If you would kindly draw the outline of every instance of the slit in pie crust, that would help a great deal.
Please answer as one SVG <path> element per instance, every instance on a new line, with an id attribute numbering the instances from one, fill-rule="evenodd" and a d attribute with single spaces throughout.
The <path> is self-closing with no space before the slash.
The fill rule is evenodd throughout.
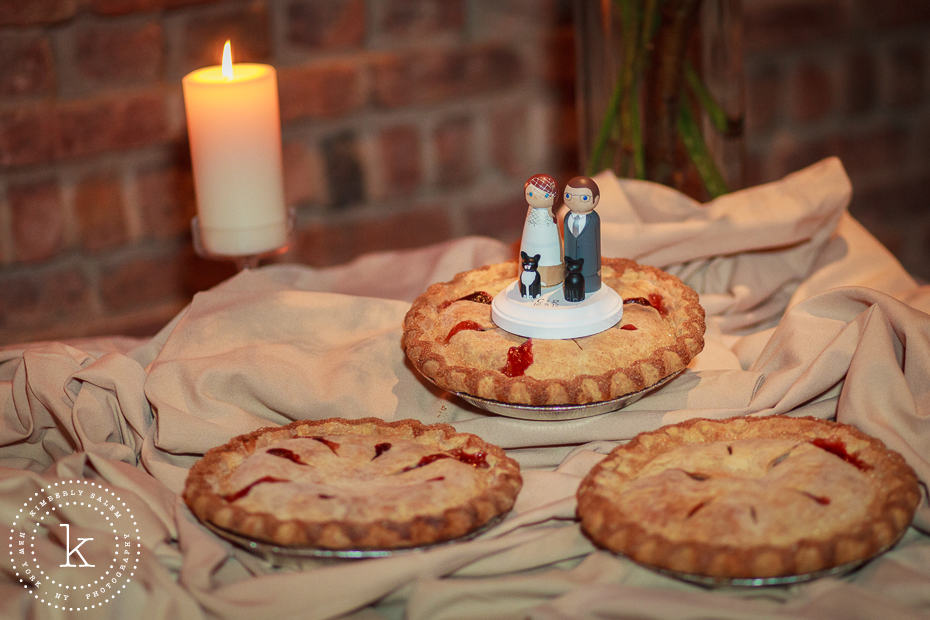
<path id="1" fill-rule="evenodd" d="M 514 335 L 496 326 L 491 319 L 491 299 L 516 279 L 516 262 L 500 263 L 461 273 L 449 281 L 432 285 L 414 301 L 404 320 L 403 348 L 417 370 L 444 390 L 512 404 L 543 406 L 550 405 L 579 405 L 610 400 L 651 387 L 662 379 L 686 367 L 704 346 L 705 317 L 697 293 L 669 273 L 625 259 L 606 258 L 602 260 L 602 284 L 613 288 L 624 300 L 623 318 L 617 325 L 594 335 L 566 340 L 530 339 Z"/>
<path id="2" fill-rule="evenodd" d="M 577 511 L 583 531 L 597 544 L 648 566 L 687 574 L 724 578 L 765 578 L 810 573 L 868 559 L 894 544 L 909 526 L 921 497 L 916 476 L 900 455 L 852 426 L 811 418 L 769 417 L 715 420 L 696 419 L 641 434 L 628 443 L 617 447 L 590 471 L 579 486 Z"/>
<path id="3" fill-rule="evenodd" d="M 235 438 L 224 445 L 211 449 L 190 470 L 184 490 L 184 500 L 198 519 L 252 539 L 288 546 L 328 549 L 397 549 L 425 545 L 465 536 L 511 508 L 522 484 L 518 464 L 499 447 L 470 434 L 458 433 L 448 424 L 424 425 L 414 419 L 389 422 L 374 418 L 350 419 L 332 418 L 318 421 L 299 421 L 280 427 L 265 428 Z"/>

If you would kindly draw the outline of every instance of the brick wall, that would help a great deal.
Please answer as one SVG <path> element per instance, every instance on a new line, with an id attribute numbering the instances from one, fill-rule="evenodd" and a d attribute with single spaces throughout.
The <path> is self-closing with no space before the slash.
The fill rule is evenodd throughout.
<path id="1" fill-rule="evenodd" d="M 195 208 L 179 78 L 190 70 L 216 62 L 224 39 L 232 39 L 237 61 L 270 62 L 278 68 L 287 202 L 298 210 L 297 244 L 285 259 L 317 266 L 341 263 L 367 251 L 417 246 L 468 234 L 490 234 L 509 241 L 517 238 L 522 221 L 522 181 L 541 170 L 565 179 L 576 172 L 571 0 L 0 0 L 0 343 L 99 334 L 148 335 L 174 315 L 193 294 L 231 275 L 231 266 L 198 258 L 191 249 L 189 223 Z M 930 75 L 930 4 L 892 0 L 876 5 L 865 0 L 755 0 L 743 3 L 747 94 L 747 184 L 770 180 L 831 153 L 843 157 L 857 190 L 852 211 L 917 273 L 930 278 L 930 219 L 922 190 L 930 179 Z"/>
<path id="2" fill-rule="evenodd" d="M 930 204 L 926 188 L 930 186 L 930 2 L 907 0 L 748 0 L 744 2 L 744 34 L 747 105 L 747 183 L 770 180 L 831 154 L 841 158 L 853 183 L 852 214 L 885 244 L 915 276 L 930 281 Z"/>

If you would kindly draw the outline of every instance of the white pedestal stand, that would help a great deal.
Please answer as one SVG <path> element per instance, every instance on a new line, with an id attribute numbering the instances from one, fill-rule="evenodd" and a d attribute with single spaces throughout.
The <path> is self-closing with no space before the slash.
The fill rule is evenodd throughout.
<path id="1" fill-rule="evenodd" d="M 527 299 L 520 296 L 519 282 L 515 281 L 492 299 L 491 318 L 501 328 L 519 336 L 544 339 L 567 339 L 591 335 L 609 328 L 621 320 L 623 309 L 623 302 L 621 296 L 605 284 L 597 291 L 587 295 L 582 302 L 569 302 L 565 300 L 562 285 L 543 289 L 541 296 L 534 299 Z"/>

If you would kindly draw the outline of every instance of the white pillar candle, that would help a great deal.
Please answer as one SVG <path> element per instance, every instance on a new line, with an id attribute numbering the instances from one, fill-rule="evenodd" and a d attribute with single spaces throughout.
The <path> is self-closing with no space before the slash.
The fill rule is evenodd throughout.
<path id="1" fill-rule="evenodd" d="M 224 49 L 223 66 L 211 66 L 196 70 L 183 77 L 182 83 L 198 209 L 201 243 L 211 254 L 235 256 L 257 254 L 283 246 L 286 241 L 286 210 L 284 202 L 280 122 L 276 73 L 274 68 L 266 64 L 243 63 L 233 64 L 228 41 Z"/>

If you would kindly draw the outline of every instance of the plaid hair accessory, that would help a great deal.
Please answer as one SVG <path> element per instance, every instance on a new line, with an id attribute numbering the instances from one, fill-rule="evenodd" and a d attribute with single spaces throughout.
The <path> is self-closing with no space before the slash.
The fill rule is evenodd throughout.
<path id="1" fill-rule="evenodd" d="M 542 190 L 553 194 L 557 193 L 557 183 L 554 177 L 547 174 L 536 174 L 529 178 L 525 184 L 524 189 L 528 186 L 532 185 Z"/>

